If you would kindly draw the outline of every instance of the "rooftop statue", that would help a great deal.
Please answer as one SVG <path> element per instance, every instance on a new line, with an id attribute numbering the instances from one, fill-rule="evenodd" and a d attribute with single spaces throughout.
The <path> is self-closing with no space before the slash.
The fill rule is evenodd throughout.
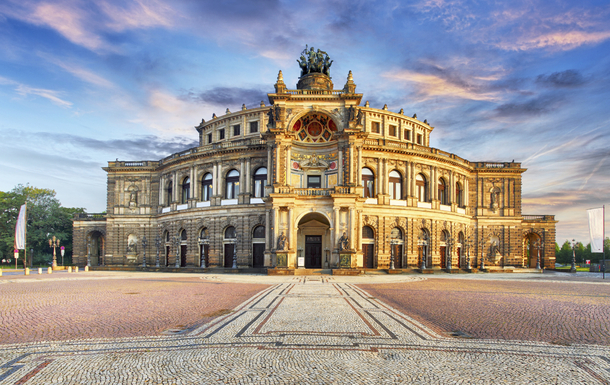
<path id="1" fill-rule="evenodd" d="M 333 62 L 325 51 L 321 51 L 319 48 L 316 52 L 313 47 L 309 48 L 306 44 L 306 48 L 302 52 L 299 60 L 297 60 L 301 69 L 301 77 L 311 73 L 321 73 L 325 75 L 330 76 L 330 68 Z"/>

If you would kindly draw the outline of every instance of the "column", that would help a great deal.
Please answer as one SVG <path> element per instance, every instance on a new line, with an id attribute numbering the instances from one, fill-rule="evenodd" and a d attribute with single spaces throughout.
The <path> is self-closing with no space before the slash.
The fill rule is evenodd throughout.
<path id="1" fill-rule="evenodd" d="M 469 180 L 466 176 L 466 178 L 464 178 L 463 187 L 464 192 L 463 201 L 465 207 L 468 207 L 469 199 Z"/>
<path id="2" fill-rule="evenodd" d="M 159 179 L 159 206 L 163 207 L 164 205 L 164 196 L 165 196 L 164 192 L 165 180 L 165 176 L 161 175 Z"/>
<path id="3" fill-rule="evenodd" d="M 341 145 L 338 148 L 338 184 L 342 186 L 345 185 L 343 175 L 344 171 L 343 158 L 343 149 Z"/>
<path id="4" fill-rule="evenodd" d="M 179 184 L 177 178 L 177 173 L 175 170 L 173 173 L 173 187 L 172 202 L 176 202 L 178 200 L 177 196 L 178 197 Z"/>
<path id="5" fill-rule="evenodd" d="M 272 242 L 273 247 L 277 247 L 276 246 L 275 242 L 279 235 L 279 226 L 280 228 L 279 219 L 279 207 L 274 209 L 273 208 L 274 224 L 274 228 Z"/>
<path id="6" fill-rule="evenodd" d="M 350 249 L 355 249 L 354 235 L 355 219 L 354 211 L 355 209 L 353 207 L 349 209 L 349 230 L 348 234 L 349 234 L 350 245 Z"/>
<path id="7" fill-rule="evenodd" d="M 383 159 L 382 160 L 382 168 L 383 170 L 381 176 L 382 184 L 382 188 L 381 190 L 383 194 L 388 194 L 388 179 L 387 181 L 388 175 L 388 170 L 387 159 L 385 158 Z"/>
<path id="8" fill-rule="evenodd" d="M 409 183 L 410 185 L 410 196 L 413 197 L 417 194 L 415 192 L 416 190 L 416 181 L 415 168 L 415 164 L 412 162 L 411 161 L 410 168 L 410 179 Z"/>
<path id="9" fill-rule="evenodd" d="M 382 194 L 382 189 L 380 185 L 382 182 L 381 183 L 382 167 L 382 160 L 379 158 L 377 158 L 377 172 L 375 176 L 375 197 L 377 197 L 377 194 Z"/>
<path id="10" fill-rule="evenodd" d="M 286 185 L 290 185 L 291 183 L 291 179 L 290 181 L 291 175 L 290 159 L 291 155 L 291 146 L 287 146 L 285 147 L 286 155 Z"/>
<path id="11" fill-rule="evenodd" d="M 357 176 L 358 180 L 356 182 L 357 185 L 361 184 L 362 180 L 362 146 L 361 146 L 357 147 L 358 154 L 357 157 L 357 166 L 356 164 L 357 172 Z"/>
<path id="12" fill-rule="evenodd" d="M 403 181 L 403 186 L 402 199 L 407 199 L 407 197 L 411 196 L 411 187 L 409 183 L 410 179 L 410 162 L 406 161 L 405 164 L 404 174 Z"/>
<path id="13" fill-rule="evenodd" d="M 353 182 L 353 167 L 354 163 L 353 154 L 353 146 L 351 143 L 349 146 L 349 183 L 352 184 Z"/>
<path id="14" fill-rule="evenodd" d="M 294 231 L 293 218 L 293 209 L 294 208 L 290 207 L 288 213 L 288 232 L 287 230 L 288 245 L 290 250 L 293 250 L 294 246 L 293 243 L 294 236 L 293 235 Z"/>
<path id="15" fill-rule="evenodd" d="M 274 184 L 279 184 L 281 179 L 280 177 L 281 169 L 281 164 L 279 163 L 281 158 L 281 148 L 279 143 L 276 143 L 275 150 L 276 148 L 275 155 L 275 161 L 274 163 L 276 168 Z"/>
<path id="16" fill-rule="evenodd" d="M 252 195 L 251 186 L 251 179 L 252 181 L 251 172 L 251 159 L 249 156 L 246 161 L 246 174 L 245 193 Z"/>
<path id="17" fill-rule="evenodd" d="M 339 208 L 335 206 L 334 211 L 334 224 L 333 229 L 334 227 L 334 233 L 332 241 L 332 247 L 333 249 L 338 248 L 337 246 L 337 242 L 339 235 L 340 230 L 339 217 Z"/>
<path id="18" fill-rule="evenodd" d="M 213 163 L 212 174 L 212 195 L 215 196 L 217 195 L 218 188 L 217 183 L 217 162 Z"/>
<path id="19" fill-rule="evenodd" d="M 243 159 L 240 159 L 240 177 L 239 181 L 240 185 L 240 194 L 242 194 L 246 191 L 244 191 L 245 187 L 245 159 L 241 158 Z"/>
<path id="20" fill-rule="evenodd" d="M 270 217 L 270 210 L 265 210 L 265 235 L 266 233 L 265 240 L 265 251 L 269 251 L 271 249 L 271 245 L 270 238 L 272 234 L 271 230 Z"/>
<path id="21" fill-rule="evenodd" d="M 433 200 L 438 200 L 438 188 L 437 167 L 433 167 L 433 177 L 431 181 L 430 180 L 433 197 Z"/>
<path id="22" fill-rule="evenodd" d="M 217 184 L 217 192 L 218 196 L 222 196 L 222 171 L 222 165 L 220 161 L 217 166 L 217 181 L 214 182 Z"/>
<path id="23" fill-rule="evenodd" d="M 196 182 L 194 166 L 191 166 L 190 171 L 190 197 L 195 199 L 197 191 L 197 184 Z"/>
<path id="24" fill-rule="evenodd" d="M 267 152 L 268 150 L 267 159 L 267 185 L 271 185 L 272 183 L 273 168 L 272 157 L 272 148 L 268 146 Z"/>

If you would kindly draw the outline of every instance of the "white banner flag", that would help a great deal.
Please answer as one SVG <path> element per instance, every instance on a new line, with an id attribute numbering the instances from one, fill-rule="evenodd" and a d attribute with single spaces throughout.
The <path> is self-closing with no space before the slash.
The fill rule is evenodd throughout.
<path id="1" fill-rule="evenodd" d="M 588 209 L 589 226 L 589 230 L 591 243 L 591 253 L 603 253 L 604 231 L 604 208 Z"/>
<path id="2" fill-rule="evenodd" d="M 26 215 L 26 206 L 25 204 L 21 206 L 20 211 L 15 230 L 15 249 L 25 249 L 26 225 L 27 220 Z"/>

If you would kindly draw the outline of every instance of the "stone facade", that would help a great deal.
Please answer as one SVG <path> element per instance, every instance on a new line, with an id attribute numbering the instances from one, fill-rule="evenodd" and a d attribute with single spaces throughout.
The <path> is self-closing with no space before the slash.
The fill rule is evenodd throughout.
<path id="1" fill-rule="evenodd" d="M 81 214 L 74 219 L 74 260 L 76 264 L 142 265 L 145 251 L 147 266 L 176 267 L 274 267 L 285 262 L 287 268 L 336 268 L 342 255 L 350 255 L 352 268 L 388 269 L 394 261 L 394 268 L 467 268 L 469 257 L 473 268 L 484 258 L 486 268 L 515 267 L 536 267 L 539 249 L 541 267 L 554 267 L 555 220 L 553 216 L 528 216 L 521 213 L 521 183 L 524 170 L 518 162 L 473 162 L 428 146 L 433 126 L 400 112 L 361 106 L 362 94 L 356 93 L 351 70 L 344 88 L 336 91 L 326 73 L 303 74 L 295 90 L 287 89 L 280 70 L 274 93 L 267 94 L 271 105 L 232 112 L 197 125 L 200 145 L 158 161 L 116 161 L 108 163 L 107 210 L 105 214 Z"/>

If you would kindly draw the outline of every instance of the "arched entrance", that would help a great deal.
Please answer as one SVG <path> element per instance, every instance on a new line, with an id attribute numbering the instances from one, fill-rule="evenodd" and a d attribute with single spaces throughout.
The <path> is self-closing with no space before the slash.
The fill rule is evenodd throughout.
<path id="1" fill-rule="evenodd" d="M 330 251 L 330 247 L 329 243 L 330 239 L 329 235 L 330 223 L 328 219 L 322 213 L 313 212 L 305 215 L 299 220 L 298 229 L 297 247 L 298 253 L 297 257 L 303 256 L 305 268 L 311 268 L 315 269 L 329 266 Z"/>
<path id="2" fill-rule="evenodd" d="M 542 242 L 542 239 L 539 234 L 532 232 L 525 234 L 523 245 L 523 251 L 524 261 L 525 267 L 532 268 L 536 268 L 538 259 L 538 250 L 536 246 Z M 543 259 L 544 255 L 542 247 L 540 250 L 540 267 L 544 266 Z"/>
<path id="3" fill-rule="evenodd" d="M 390 236 L 393 241 L 392 244 L 392 250 L 391 250 L 394 260 L 394 265 L 395 269 L 401 269 L 403 266 L 403 235 L 401 228 L 396 227 L 392 229 Z"/>
<path id="4" fill-rule="evenodd" d="M 439 249 L 440 259 L 440 268 L 444 268 L 443 269 L 447 267 L 447 262 L 448 258 L 451 258 L 450 253 L 450 249 L 448 249 L 447 245 L 447 241 L 448 241 L 450 237 L 449 233 L 445 230 L 444 230 L 441 235 L 440 250 Z"/>
<path id="5" fill-rule="evenodd" d="M 259 225 L 254 228 L 252 238 L 252 266 L 256 268 L 265 266 L 264 265 L 265 237 L 265 226 Z"/>
<path id="6" fill-rule="evenodd" d="M 233 268 L 233 261 L 236 251 L 237 235 L 235 227 L 229 225 L 226 229 L 224 233 L 224 238 L 223 242 L 224 246 L 224 268 Z"/>
<path id="7" fill-rule="evenodd" d="M 209 267 L 209 236 L 207 228 L 203 228 L 200 232 L 199 240 L 200 250 L 200 258 L 199 267 L 205 267 L 203 266 Z"/>
<path id="8" fill-rule="evenodd" d="M 103 234 L 99 231 L 96 230 L 89 233 L 88 238 L 90 240 L 88 245 L 89 249 L 88 251 L 90 254 L 90 262 L 92 266 L 100 266 L 104 264 L 105 246 L 105 238 Z"/>
<path id="9" fill-rule="evenodd" d="M 362 229 L 362 241 L 363 263 L 363 268 L 374 268 L 374 259 L 375 247 L 374 230 L 370 227 L 365 225 Z"/>
<path id="10" fill-rule="evenodd" d="M 422 228 L 418 237 L 418 264 L 420 268 L 430 268 L 431 264 L 428 257 L 429 253 L 429 240 L 430 238 L 427 229 Z"/>
<path id="11" fill-rule="evenodd" d="M 181 239 L 180 248 L 180 267 L 186 267 L 187 261 L 187 234 L 186 230 L 182 230 L 180 235 Z"/>

